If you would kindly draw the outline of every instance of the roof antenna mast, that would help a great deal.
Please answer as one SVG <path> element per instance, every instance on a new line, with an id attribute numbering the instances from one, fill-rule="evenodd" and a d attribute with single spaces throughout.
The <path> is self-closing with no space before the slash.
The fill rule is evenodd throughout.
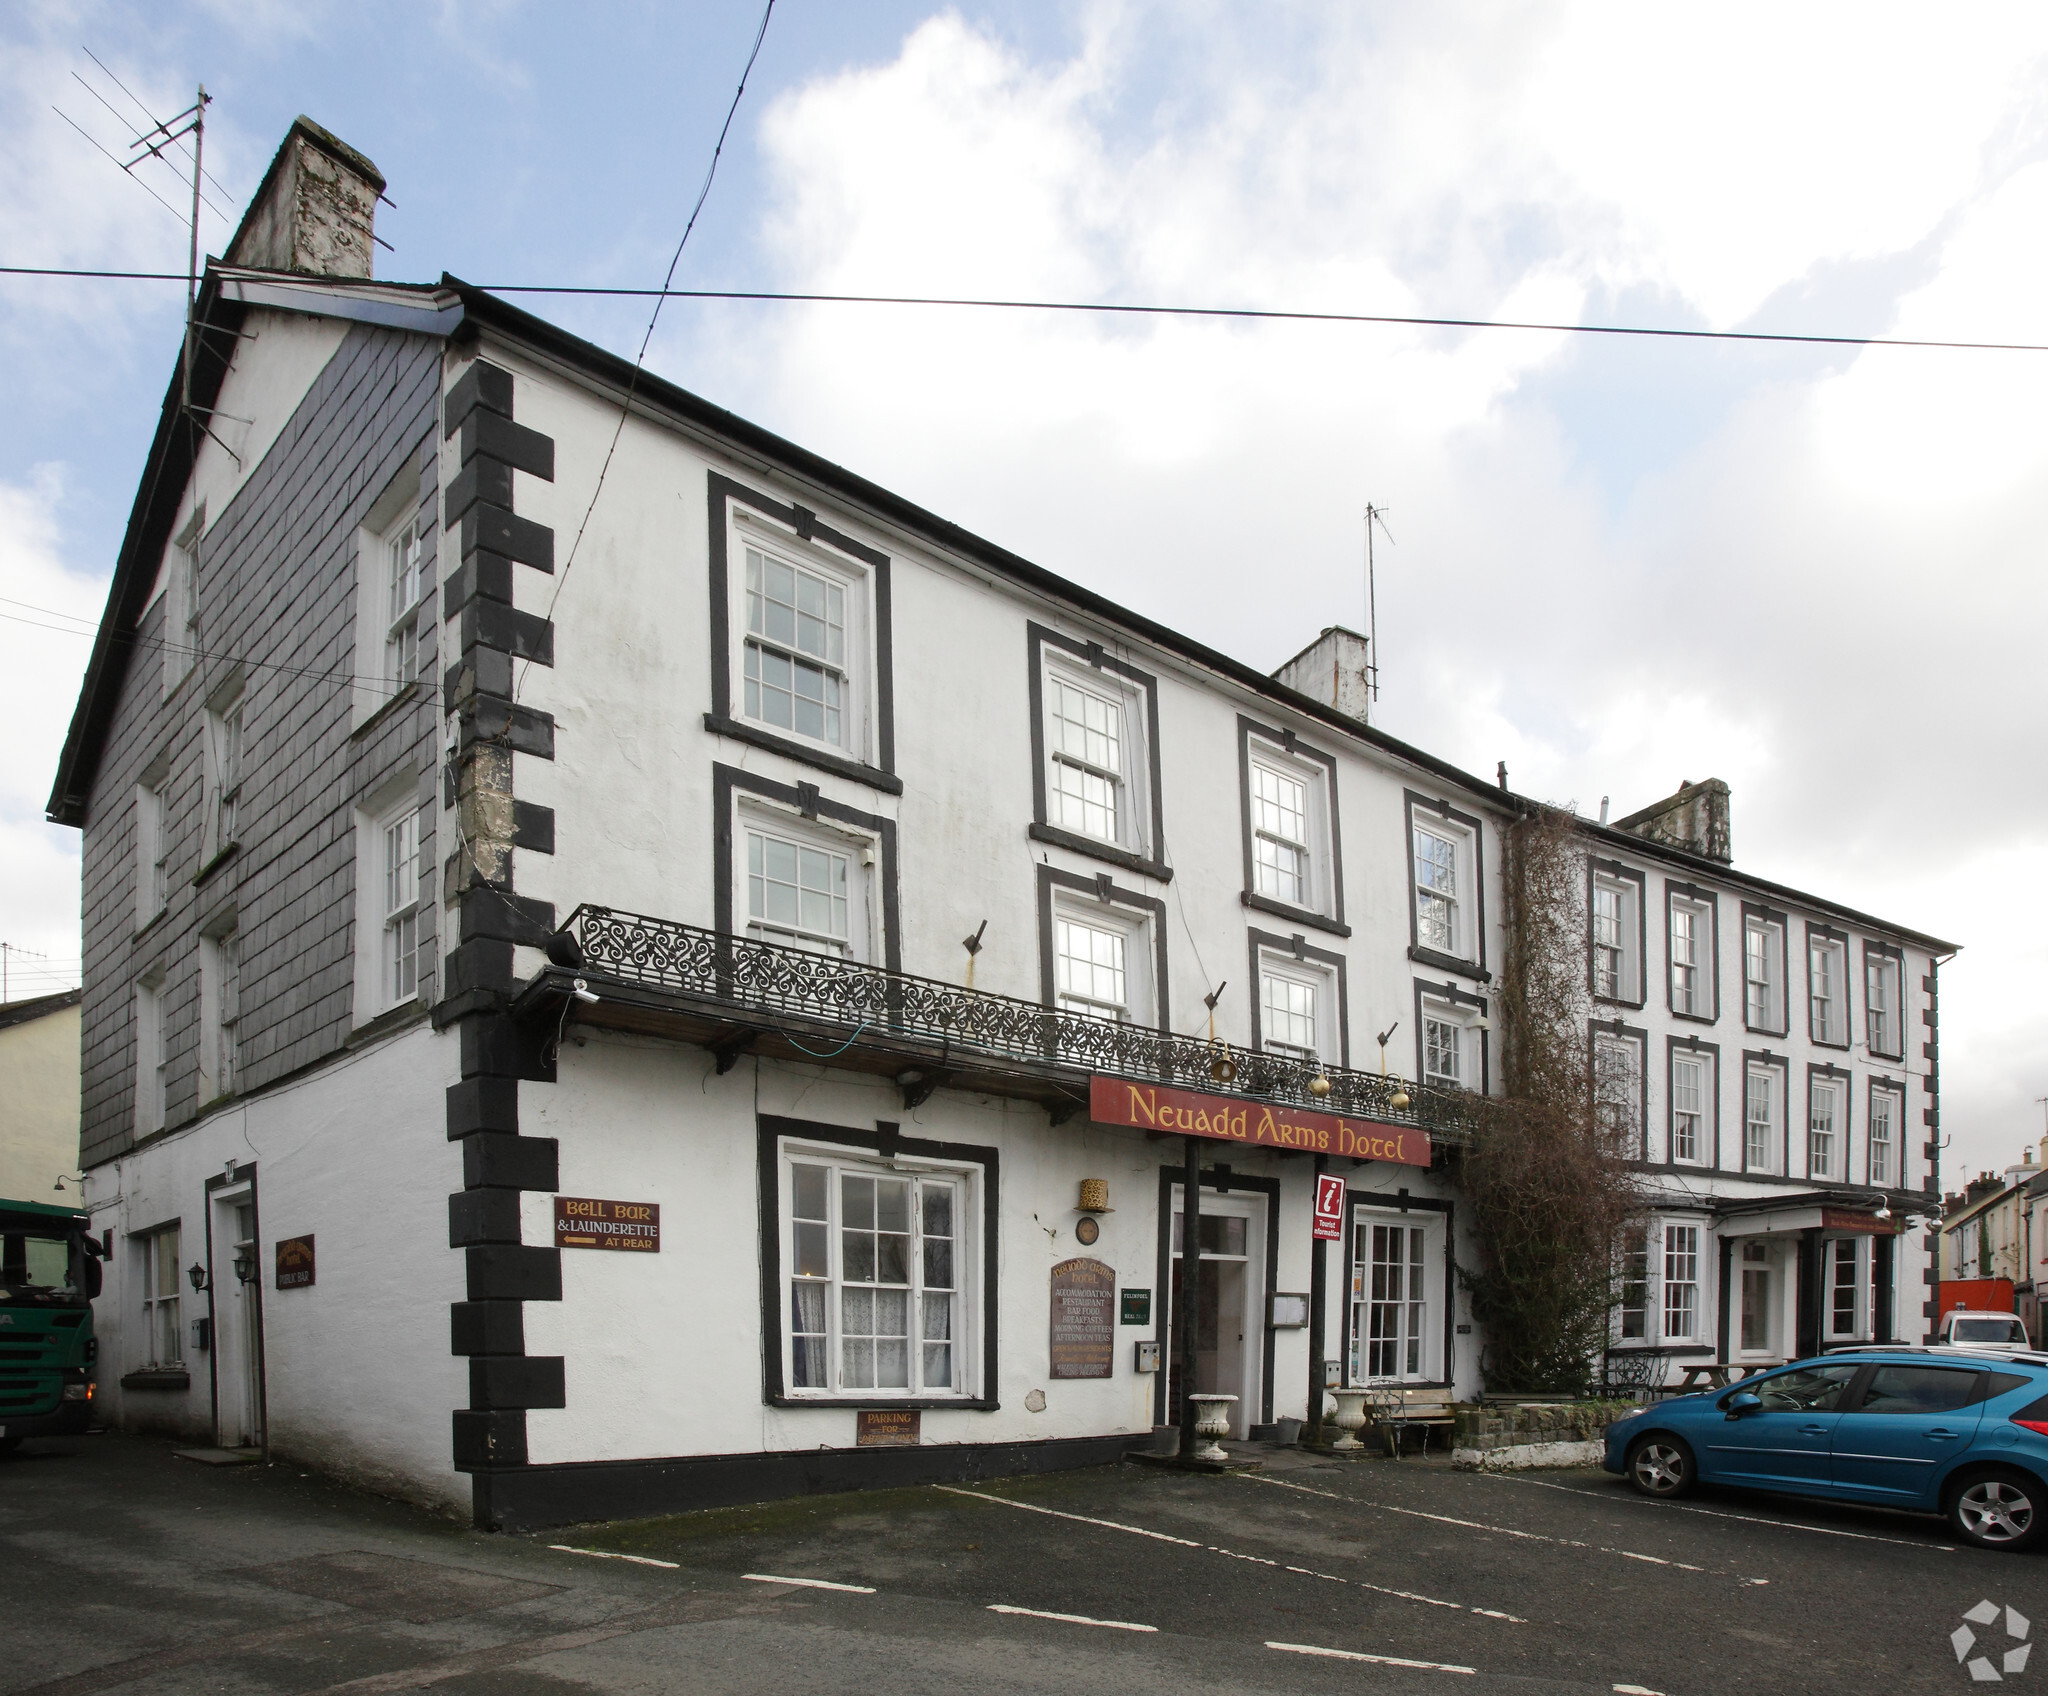
<path id="1" fill-rule="evenodd" d="M 1387 535 L 1391 545 L 1394 541 L 1384 522 L 1384 508 L 1368 503 L 1366 510 L 1367 571 L 1366 576 L 1368 640 L 1368 684 L 1371 700 L 1377 702 L 1379 698 L 1379 652 L 1376 623 L 1376 580 L 1374 534 L 1375 527 Z"/>
<path id="2" fill-rule="evenodd" d="M 166 148 L 189 134 L 193 141 L 192 202 L 188 264 L 188 303 L 182 366 L 182 409 L 189 415 L 192 409 L 192 372 L 196 326 L 196 303 L 199 250 L 199 221 L 203 159 L 204 112 L 212 99 L 200 83 L 194 105 L 157 125 L 129 144 L 135 155 L 122 168 L 130 172 L 146 158 L 162 157 Z"/>

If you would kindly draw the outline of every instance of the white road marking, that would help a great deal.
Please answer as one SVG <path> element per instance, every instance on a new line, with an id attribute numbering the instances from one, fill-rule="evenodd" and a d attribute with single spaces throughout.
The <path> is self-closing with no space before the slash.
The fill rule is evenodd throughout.
<path id="1" fill-rule="evenodd" d="M 839 1592 L 863 1594 L 876 1594 L 874 1587 L 856 1585 L 808 1578 L 748 1573 L 740 1576 L 745 1580 Z"/>
<path id="2" fill-rule="evenodd" d="M 679 1564 L 653 1558 L 605 1550 L 582 1548 L 566 1545 L 547 1545 L 553 1551 L 573 1553 L 593 1558 L 617 1560 L 669 1570 L 679 1570 Z"/>
<path id="3" fill-rule="evenodd" d="M 1611 1687 L 1616 1696 L 1663 1696 L 1665 1694 L 1639 1685 L 1618 1683 Z"/>
<path id="4" fill-rule="evenodd" d="M 1705 1572 L 1704 1568 L 1643 1553 L 1444 1515 L 1348 1496 L 1287 1481 L 1254 1474 L 1237 1474 L 1248 1480 L 1296 1490 L 1348 1503 L 1356 1507 L 1433 1521 L 1458 1527 L 1609 1554 L 1642 1562 L 1668 1566 L 1692 1572 Z"/>
<path id="5" fill-rule="evenodd" d="M 1859 1540 L 1873 1541 L 1941 1552 L 1957 1552 L 1957 1547 L 1887 1536 L 1729 1512 L 1669 1501 L 1655 1501 L 1633 1494 L 1596 1495 L 1591 1491 L 1546 1481 L 1500 1474 L 1480 1474 L 1500 1481 L 1542 1487 L 1601 1502 L 1616 1501 L 1652 1508 L 1686 1512 L 1785 1529 Z M 1765 1580 L 1746 1580 L 1752 1583 L 1769 1582 Z"/>
<path id="6" fill-rule="evenodd" d="M 935 1489 L 1059 1518 L 1133 1534 L 1231 1558 L 1279 1568 L 1283 1563 L 1130 1525 L 1041 1507 L 986 1493 L 939 1484 Z M 1287 1570 L 1401 1599 L 1459 1610 L 1512 1623 L 1528 1623 L 1527 1619 L 1497 1610 L 1481 1608 L 1371 1584 L 1366 1582 L 1289 1566 Z"/>
<path id="7" fill-rule="evenodd" d="M 1020 1616 L 1142 1633 L 1156 1633 L 1159 1628 L 1150 1624 L 1116 1621 L 1001 1604 L 990 1604 L 986 1610 L 1001 1614 Z"/>
<path id="8" fill-rule="evenodd" d="M 1264 1645 L 1273 1650 L 1326 1658 L 1330 1658 L 1407 1668 L 1468 1675 L 1476 1675 L 1476 1669 L 1468 1666 L 1370 1654 L 1326 1647 L 1268 1641 Z"/>
<path id="9" fill-rule="evenodd" d="M 1042 1507 L 980 1492 L 950 1486 L 936 1485 L 935 1489 L 1063 1519 L 1121 1531 L 1189 1548 L 1202 1549 L 1207 1547 L 1194 1540 L 1176 1537 L 1142 1528 Z"/>

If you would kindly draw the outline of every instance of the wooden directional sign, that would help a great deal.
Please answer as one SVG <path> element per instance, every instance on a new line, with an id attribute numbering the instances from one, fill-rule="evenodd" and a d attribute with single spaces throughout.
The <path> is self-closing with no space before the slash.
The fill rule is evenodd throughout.
<path id="1" fill-rule="evenodd" d="M 557 1247 L 660 1252 L 660 1210 L 658 1204 L 556 1196 L 554 1200 L 555 1243 Z"/>
<path id="2" fill-rule="evenodd" d="M 1057 1264 L 1051 1272 L 1051 1376 L 1056 1379 L 1112 1377 L 1115 1334 L 1115 1272 L 1108 1264 L 1089 1258 L 1075 1258 Z"/>
<path id="3" fill-rule="evenodd" d="M 1272 1103 L 1162 1087 L 1098 1075 L 1091 1077 L 1091 1117 L 1095 1122 L 1272 1147 L 1423 1166 L 1431 1163 L 1431 1143 L 1426 1133 L 1414 1127 L 1341 1116 Z"/>

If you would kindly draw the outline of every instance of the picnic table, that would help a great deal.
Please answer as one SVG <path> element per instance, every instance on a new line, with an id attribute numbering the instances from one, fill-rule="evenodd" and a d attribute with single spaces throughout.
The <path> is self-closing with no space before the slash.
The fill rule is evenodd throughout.
<path id="1" fill-rule="evenodd" d="M 1685 1394 L 1701 1388 L 1721 1389 L 1759 1369 L 1743 1364 L 1722 1362 L 1689 1364 L 1683 1368 L 1676 1393 Z"/>

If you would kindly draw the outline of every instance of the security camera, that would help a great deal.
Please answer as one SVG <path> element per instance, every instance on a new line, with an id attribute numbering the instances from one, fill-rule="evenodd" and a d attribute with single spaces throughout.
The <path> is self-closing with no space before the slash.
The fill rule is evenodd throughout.
<path id="1" fill-rule="evenodd" d="M 578 978 L 572 982 L 572 993 L 575 999 L 586 1004 L 597 1004 L 601 998 L 589 988 L 585 979 Z"/>

